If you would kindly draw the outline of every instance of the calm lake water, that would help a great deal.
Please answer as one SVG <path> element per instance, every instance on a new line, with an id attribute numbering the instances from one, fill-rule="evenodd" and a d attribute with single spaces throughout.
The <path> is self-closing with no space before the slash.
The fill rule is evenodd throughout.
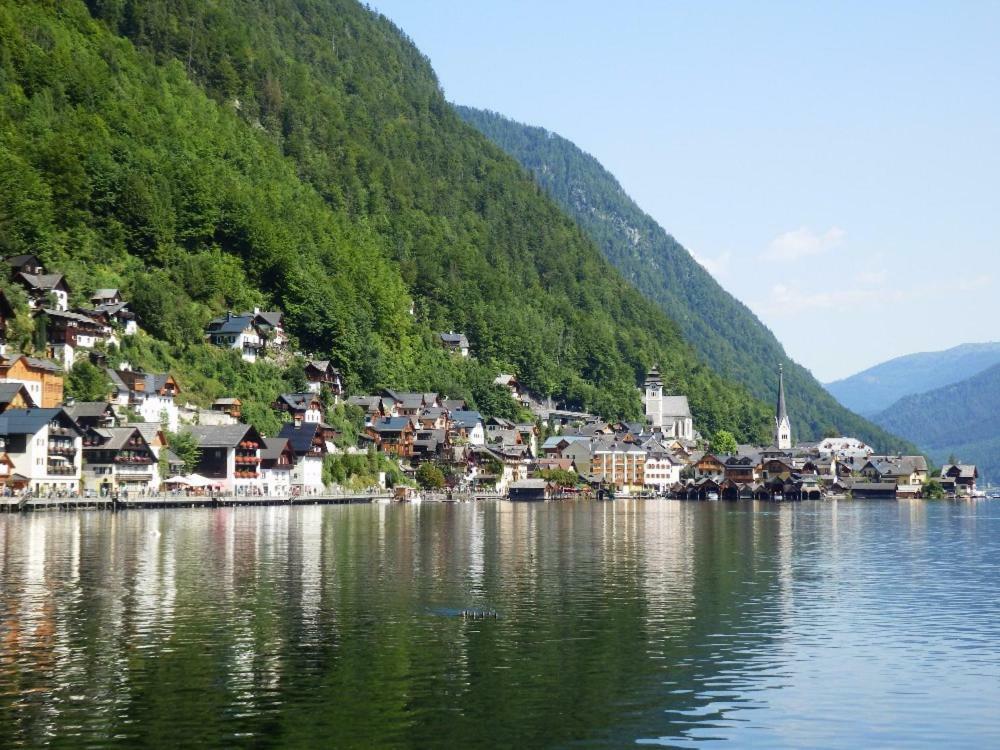
<path id="1" fill-rule="evenodd" d="M 1000 747 L 1000 502 L 803 503 L 789 506 L 664 501 L 595 503 L 420 505 L 59 513 L 0 516 L 0 747 L 491 747 L 622 747 L 637 744 L 739 748 Z M 496 620 L 463 620 L 464 609 L 496 610 Z"/>

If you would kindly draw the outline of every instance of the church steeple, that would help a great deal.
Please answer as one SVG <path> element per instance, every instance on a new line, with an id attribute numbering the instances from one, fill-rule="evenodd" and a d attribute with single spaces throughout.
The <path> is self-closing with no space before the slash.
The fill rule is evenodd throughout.
<path id="1" fill-rule="evenodd" d="M 783 375 L 783 366 L 779 364 L 779 373 L 778 396 L 775 421 L 775 445 L 778 449 L 783 450 L 791 449 L 792 445 L 791 438 L 791 427 L 786 406 Z"/>

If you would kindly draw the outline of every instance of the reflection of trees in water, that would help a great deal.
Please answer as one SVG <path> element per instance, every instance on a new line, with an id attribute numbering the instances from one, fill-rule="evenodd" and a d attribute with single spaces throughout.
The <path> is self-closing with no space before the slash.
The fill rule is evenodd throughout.
<path id="1" fill-rule="evenodd" d="M 577 740 L 672 736 L 701 732 L 721 718 L 712 711 L 756 679 L 748 665 L 764 670 L 790 594 L 791 512 L 756 513 L 734 506 L 620 501 L 613 503 L 443 505 L 232 509 L 0 518 L 3 583 L 0 618 L 5 656 L 0 665 L 0 745 L 32 741 L 49 731 L 92 738 L 120 736 L 119 744 L 166 744 L 179 737 L 219 746 L 241 733 L 281 742 L 346 746 L 384 744 L 565 744 Z M 496 609 L 496 621 L 470 621 L 454 615 L 467 608 Z"/>

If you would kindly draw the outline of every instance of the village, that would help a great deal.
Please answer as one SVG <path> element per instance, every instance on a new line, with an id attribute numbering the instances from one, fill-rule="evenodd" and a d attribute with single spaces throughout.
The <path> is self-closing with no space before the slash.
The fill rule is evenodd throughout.
<path id="1" fill-rule="evenodd" d="M 880 499 L 978 496 L 976 466 L 949 463 L 934 477 L 924 456 L 882 456 L 858 439 L 839 436 L 795 445 L 780 369 L 773 439 L 768 446 L 714 445 L 698 432 L 686 395 L 669 394 L 658 368 L 650 369 L 642 386 L 645 422 L 609 422 L 590 414 L 563 409 L 525 390 L 513 373 L 498 373 L 493 384 L 509 392 L 524 418 L 512 420 L 479 412 L 464 400 L 441 394 L 384 390 L 369 394 L 345 394 L 340 372 L 330 361 L 303 356 L 306 387 L 302 392 L 275 393 L 272 407 L 283 421 L 279 433 L 266 436 L 244 421 L 238 397 L 217 398 L 210 407 L 188 404 L 181 385 L 170 372 L 144 372 L 125 363 L 106 368 L 103 351 L 140 332 L 140 323 L 117 289 L 95 289 L 88 307 L 69 308 L 70 290 L 63 275 L 49 272 L 36 256 L 22 255 L 4 260 L 11 287 L 24 289 L 46 357 L 7 351 L 7 324 L 15 312 L 6 296 L 0 295 L 0 489 L 5 497 L 149 497 L 176 493 L 250 498 L 315 497 L 342 490 L 323 477 L 326 460 L 339 454 L 379 455 L 399 469 L 400 487 L 390 487 L 386 472 L 378 472 L 376 487 L 401 499 L 416 497 L 418 489 L 445 497 L 508 497 L 517 501 L 575 497 L 668 497 L 693 500 L 816 500 L 826 498 Z M 234 350 L 248 364 L 289 352 L 283 313 L 254 309 L 213 318 L 204 330 L 206 343 Z M 65 375 L 82 358 L 102 368 L 110 385 L 104 400 L 78 401 L 64 397 Z M 364 424 L 350 445 L 326 419 L 330 404 L 351 408 Z M 473 355 L 466 335 L 449 330 L 438 335 L 440 345 L 458 358 Z M 185 461 L 169 442 L 172 435 L 197 448 Z"/>

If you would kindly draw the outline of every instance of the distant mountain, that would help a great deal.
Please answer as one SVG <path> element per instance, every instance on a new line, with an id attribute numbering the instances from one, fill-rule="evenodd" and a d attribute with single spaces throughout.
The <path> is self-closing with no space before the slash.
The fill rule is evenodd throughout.
<path id="1" fill-rule="evenodd" d="M 743 384 L 752 394 L 773 404 L 776 397 L 778 364 L 785 363 L 787 399 L 796 439 L 815 439 L 830 431 L 858 436 L 882 450 L 909 450 L 913 448 L 841 406 L 805 368 L 791 362 L 773 333 L 743 304 L 726 292 L 689 252 L 652 219 L 625 192 L 616 179 L 598 161 L 567 140 L 544 129 L 518 123 L 495 113 L 459 106 L 459 114 L 533 173 L 541 186 L 561 205 L 597 244 L 607 259 L 632 283 L 679 325 L 685 337 L 714 368 Z"/>
<path id="2" fill-rule="evenodd" d="M 882 363 L 850 377 L 827 384 L 825 388 L 845 406 L 863 415 L 870 416 L 887 409 L 904 396 L 922 393 L 965 380 L 1000 363 L 1000 342 L 963 345 L 944 351 L 911 354 Z"/>
<path id="3" fill-rule="evenodd" d="M 984 478 L 1000 481 L 1000 365 L 996 365 L 968 379 L 924 393 L 906 396 L 873 418 L 880 425 L 915 442 L 924 449 L 939 463 L 944 463 L 952 455 L 964 462 L 977 463 Z"/>

